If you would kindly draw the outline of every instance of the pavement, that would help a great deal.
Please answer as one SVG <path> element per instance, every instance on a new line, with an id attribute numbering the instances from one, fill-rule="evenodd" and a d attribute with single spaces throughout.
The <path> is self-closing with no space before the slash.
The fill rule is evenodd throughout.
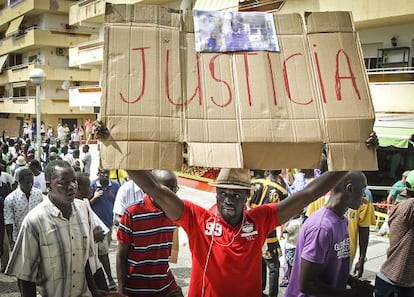
<path id="1" fill-rule="evenodd" d="M 363 279 L 370 280 L 374 285 L 375 276 L 382 264 L 386 258 L 386 250 L 388 247 L 388 238 L 381 237 L 376 234 L 377 230 L 372 226 L 367 254 L 367 261 L 365 265 L 365 269 Z M 171 269 L 175 276 L 178 283 L 183 289 L 184 296 L 187 296 L 191 270 L 191 255 L 188 244 L 188 239 L 186 234 L 180 227 L 179 232 L 179 249 L 178 260 L 176 264 L 171 263 Z M 178 194 L 181 198 L 189 200 L 202 206 L 208 208 L 215 203 L 215 197 L 213 193 L 196 190 L 189 187 L 181 186 Z M 16 284 L 16 279 L 0 273 L 0 297 L 20 297 Z M 110 247 L 109 256 L 111 264 L 112 274 L 117 282 L 115 269 L 116 237 L 116 232 L 113 232 L 113 240 Z M 91 177 L 96 176 L 99 161 L 97 145 L 90 145 L 90 150 L 93 156 L 91 172 Z M 285 288 L 280 288 L 278 296 L 283 296 Z M 279 275 L 283 276 L 282 268 Z"/>

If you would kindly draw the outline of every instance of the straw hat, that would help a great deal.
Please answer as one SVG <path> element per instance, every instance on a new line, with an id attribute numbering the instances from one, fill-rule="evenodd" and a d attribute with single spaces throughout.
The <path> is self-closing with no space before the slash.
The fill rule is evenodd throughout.
<path id="1" fill-rule="evenodd" d="M 16 160 L 16 164 L 20 166 L 25 166 L 26 164 L 26 162 L 24 156 L 18 156 Z"/>
<path id="2" fill-rule="evenodd" d="M 226 169 L 221 169 L 219 174 L 215 182 L 210 183 L 208 184 L 218 188 L 233 189 L 245 189 L 250 190 L 252 186 L 251 185 L 251 177 L 249 169 L 245 169 L 225 168 Z"/>

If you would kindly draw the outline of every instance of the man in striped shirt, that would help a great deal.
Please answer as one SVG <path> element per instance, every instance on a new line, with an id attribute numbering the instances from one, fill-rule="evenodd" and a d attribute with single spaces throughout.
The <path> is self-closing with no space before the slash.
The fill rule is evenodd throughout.
<path id="1" fill-rule="evenodd" d="M 170 259 L 174 231 L 176 226 L 149 196 L 145 195 L 142 201 L 127 208 L 121 218 L 117 235 L 118 243 L 116 262 L 118 283 L 118 291 L 129 296 L 135 296 L 146 297 L 148 296 L 179 297 L 183 296 L 181 289 L 177 284 L 173 275 L 169 267 L 169 257 Z M 174 192 L 178 191 L 177 178 L 173 172 L 164 170 L 157 170 L 152 173 L 162 184 L 169 188 Z"/>

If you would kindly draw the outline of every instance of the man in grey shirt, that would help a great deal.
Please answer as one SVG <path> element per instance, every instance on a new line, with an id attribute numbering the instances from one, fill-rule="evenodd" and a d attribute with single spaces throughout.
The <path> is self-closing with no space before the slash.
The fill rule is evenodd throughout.
<path id="1" fill-rule="evenodd" d="M 81 159 L 84 165 L 84 171 L 89 177 L 90 173 L 92 158 L 91 154 L 89 151 L 89 145 L 85 144 L 82 148 L 83 155 L 82 159 Z"/>

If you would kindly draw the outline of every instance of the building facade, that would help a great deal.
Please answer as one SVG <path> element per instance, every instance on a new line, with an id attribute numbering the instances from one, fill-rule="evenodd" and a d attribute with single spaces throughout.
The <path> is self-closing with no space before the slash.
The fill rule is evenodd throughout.
<path id="1" fill-rule="evenodd" d="M 0 0 L 0 117 L 19 120 L 22 128 L 24 123 L 32 124 L 36 122 L 36 86 L 30 82 L 29 75 L 30 71 L 36 68 L 40 68 L 46 73 L 46 78 L 41 87 L 40 95 L 41 121 L 45 123 L 46 129 L 50 124 L 56 132 L 57 123 L 67 123 L 70 128 L 84 124 L 87 118 L 95 119 L 99 100 L 96 104 L 72 105 L 69 100 L 69 90 L 71 86 L 81 86 L 96 85 L 99 80 L 99 68 L 74 68 L 69 66 L 69 49 L 72 45 L 96 39 L 99 33 L 99 28 L 69 25 L 69 9 L 76 2 L 59 0 Z M 7 136 L 7 127 L 1 127 L 6 130 Z"/>

